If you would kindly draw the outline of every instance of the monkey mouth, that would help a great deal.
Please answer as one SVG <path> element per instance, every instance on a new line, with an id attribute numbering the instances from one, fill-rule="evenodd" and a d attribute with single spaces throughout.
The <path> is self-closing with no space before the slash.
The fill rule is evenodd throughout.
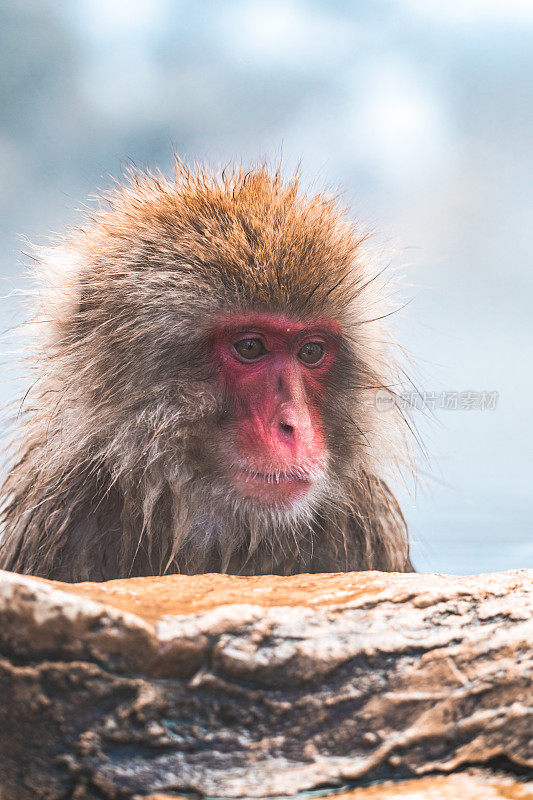
<path id="1" fill-rule="evenodd" d="M 266 472 L 249 469 L 241 469 L 235 476 L 234 481 L 237 489 L 246 497 L 276 505 L 282 505 L 289 504 L 303 497 L 310 489 L 314 481 L 312 473 L 301 468 L 296 468 L 291 470 L 270 471 Z"/>

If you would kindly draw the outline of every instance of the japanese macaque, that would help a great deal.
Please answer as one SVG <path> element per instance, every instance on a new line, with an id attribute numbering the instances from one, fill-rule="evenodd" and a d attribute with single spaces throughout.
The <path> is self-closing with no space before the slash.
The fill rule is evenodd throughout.
<path id="1" fill-rule="evenodd" d="M 287 574 L 373 569 L 391 571 L 411 571 L 405 520 L 386 482 L 391 465 L 401 464 L 409 443 L 398 408 L 379 414 L 375 393 L 398 384 L 398 375 L 383 326 L 382 279 L 365 264 L 365 236 L 333 199 L 301 193 L 297 177 L 288 181 L 265 167 L 213 177 L 201 169 L 193 172 L 177 161 L 173 178 L 132 170 L 123 185 L 109 193 L 91 219 L 53 247 L 36 253 L 42 285 L 34 360 L 35 380 L 25 399 L 12 455 L 12 465 L 4 485 L 0 568 L 66 581 L 98 580 L 169 573 Z"/>

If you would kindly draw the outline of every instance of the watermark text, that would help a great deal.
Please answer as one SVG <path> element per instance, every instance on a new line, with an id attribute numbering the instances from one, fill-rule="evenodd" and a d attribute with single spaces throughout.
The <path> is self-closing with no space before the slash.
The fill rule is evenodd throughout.
<path id="1" fill-rule="evenodd" d="M 380 411 L 388 411 L 395 407 L 405 410 L 410 409 L 429 410 L 466 411 L 496 411 L 499 399 L 499 392 L 491 390 L 468 390 L 460 391 L 456 390 L 442 391 L 419 391 L 415 390 L 398 393 L 393 393 L 386 389 L 381 389 L 376 393 L 375 406 Z"/>

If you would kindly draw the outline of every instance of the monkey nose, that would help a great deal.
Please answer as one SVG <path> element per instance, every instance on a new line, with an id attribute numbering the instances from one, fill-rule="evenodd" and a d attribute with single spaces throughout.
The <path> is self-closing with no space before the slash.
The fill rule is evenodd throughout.
<path id="1" fill-rule="evenodd" d="M 289 406 L 280 408 L 275 423 L 278 436 L 281 441 L 287 444 L 294 444 L 306 439 L 310 432 L 311 427 L 311 423 L 307 413 L 300 409 L 295 409 Z"/>

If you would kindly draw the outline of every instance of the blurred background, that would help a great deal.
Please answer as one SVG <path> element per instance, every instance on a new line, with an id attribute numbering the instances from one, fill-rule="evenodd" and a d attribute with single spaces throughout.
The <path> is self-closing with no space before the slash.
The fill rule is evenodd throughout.
<path id="1" fill-rule="evenodd" d="M 204 161 L 215 168 L 233 160 L 246 166 L 261 157 L 276 161 L 282 153 L 287 174 L 300 163 L 305 187 L 341 189 L 355 216 L 376 228 L 403 276 L 403 295 L 413 302 L 393 318 L 396 331 L 413 355 L 418 387 L 425 392 L 498 392 L 496 408 L 436 408 L 431 413 L 414 410 L 430 459 L 420 459 L 422 478 L 416 487 L 400 490 L 413 537 L 414 563 L 419 570 L 467 573 L 533 566 L 533 412 L 533 270 L 532 163 L 533 4 L 526 0 L 202 0 L 1 0 L 0 9 L 0 317 L 3 331 L 26 318 L 23 239 L 41 243 L 81 217 L 77 210 L 88 196 L 121 172 L 123 160 L 168 170 L 173 147 L 185 161 Z M 7 337 L 3 346 L 1 402 L 11 399 L 21 384 L 12 377 L 17 338 Z"/>

